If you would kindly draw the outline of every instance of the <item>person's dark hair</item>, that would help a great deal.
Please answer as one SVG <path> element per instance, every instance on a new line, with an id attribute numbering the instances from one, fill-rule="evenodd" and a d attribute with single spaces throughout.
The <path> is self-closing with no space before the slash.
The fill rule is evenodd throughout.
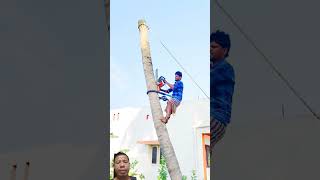
<path id="1" fill-rule="evenodd" d="M 114 155 L 113 164 L 114 162 L 113 167 L 115 163 L 115 160 L 118 156 L 123 155 L 127 157 L 129 162 L 130 162 L 128 155 L 123 152 L 119 151 L 121 152 L 119 152 L 115 154 Z M 113 173 L 114 171 L 114 178 L 118 176 L 117 175 L 114 169 Z"/>
<path id="2" fill-rule="evenodd" d="M 218 44 L 223 48 L 227 48 L 227 52 L 225 56 L 226 57 L 230 56 L 229 55 L 229 52 L 231 47 L 231 43 L 229 34 L 226 33 L 222 31 L 217 30 L 216 32 L 211 33 L 210 38 L 210 43 L 212 42 L 216 42 Z"/>
<path id="3" fill-rule="evenodd" d="M 179 76 L 182 77 L 182 73 L 179 71 L 178 71 L 174 74 Z"/>

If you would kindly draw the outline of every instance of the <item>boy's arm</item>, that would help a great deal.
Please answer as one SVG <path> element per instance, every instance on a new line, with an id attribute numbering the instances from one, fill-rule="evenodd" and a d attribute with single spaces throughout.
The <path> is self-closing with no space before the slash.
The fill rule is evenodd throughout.
<path id="1" fill-rule="evenodd" d="M 174 86 L 174 85 L 169 83 L 165 80 L 164 79 L 165 85 L 166 83 L 169 87 L 169 88 L 173 90 Z"/>

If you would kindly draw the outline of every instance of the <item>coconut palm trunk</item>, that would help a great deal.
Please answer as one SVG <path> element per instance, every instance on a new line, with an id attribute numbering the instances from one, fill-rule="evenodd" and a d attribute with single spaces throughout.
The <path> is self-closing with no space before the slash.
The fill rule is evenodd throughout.
<path id="1" fill-rule="evenodd" d="M 160 103 L 159 98 L 157 93 L 148 93 L 151 109 L 154 125 L 162 151 L 166 161 L 168 170 L 171 180 L 181 180 L 182 176 L 178 162 L 175 154 L 174 149 L 171 143 L 168 132 L 165 125 L 161 122 L 160 118 L 163 117 L 163 112 Z M 148 27 L 144 20 L 138 20 L 138 28 L 140 32 L 140 43 L 142 55 L 142 60 L 145 78 L 146 80 L 147 90 L 157 90 L 156 81 L 154 78 L 154 75 L 150 50 L 148 38 Z"/>

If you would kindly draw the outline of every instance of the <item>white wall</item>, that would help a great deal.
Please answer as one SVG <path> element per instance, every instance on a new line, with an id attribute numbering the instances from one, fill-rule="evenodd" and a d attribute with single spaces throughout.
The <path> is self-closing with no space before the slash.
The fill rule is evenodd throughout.
<path id="1" fill-rule="evenodd" d="M 176 154 L 183 175 L 185 175 L 190 179 L 192 170 L 196 170 L 198 178 L 203 177 L 201 132 L 209 133 L 209 100 L 198 100 L 196 101 L 190 101 L 182 102 L 180 106 L 179 106 L 175 115 L 171 117 L 167 125 L 168 132 Z M 148 145 L 141 144 L 137 144 L 137 141 L 142 140 L 157 140 L 156 133 L 153 124 L 151 113 L 149 107 L 136 108 L 138 109 L 127 108 L 112 110 L 110 116 L 112 118 L 113 113 L 120 112 L 120 120 L 115 122 L 111 121 L 111 131 L 120 131 L 118 132 L 113 132 L 120 137 L 112 140 L 111 138 L 111 151 L 110 158 L 113 158 L 113 153 L 118 151 L 121 149 L 130 149 L 129 155 L 131 159 L 135 159 L 139 161 L 139 171 L 143 173 L 146 177 L 146 179 L 157 179 L 158 171 L 158 166 L 152 165 L 150 157 L 151 151 Z M 207 126 L 207 128 L 202 128 L 199 132 L 198 127 L 200 126 Z M 145 120 L 146 114 L 149 114 L 149 120 Z M 163 104 L 162 108 L 166 108 Z M 120 125 L 124 128 L 119 128 Z"/>

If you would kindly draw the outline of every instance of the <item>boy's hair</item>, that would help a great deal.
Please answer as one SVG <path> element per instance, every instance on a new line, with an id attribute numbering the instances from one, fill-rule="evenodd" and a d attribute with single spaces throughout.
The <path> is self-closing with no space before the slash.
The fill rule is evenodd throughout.
<path id="1" fill-rule="evenodd" d="M 182 73 L 179 71 L 178 71 L 174 74 L 179 76 L 182 77 Z"/>
<path id="2" fill-rule="evenodd" d="M 210 38 L 210 43 L 212 42 L 216 42 L 218 44 L 223 48 L 226 48 L 227 49 L 227 53 L 226 53 L 225 57 L 228 57 L 229 56 L 230 46 L 231 48 L 231 43 L 229 34 L 226 33 L 222 31 L 217 30 L 216 32 L 211 33 Z"/>

